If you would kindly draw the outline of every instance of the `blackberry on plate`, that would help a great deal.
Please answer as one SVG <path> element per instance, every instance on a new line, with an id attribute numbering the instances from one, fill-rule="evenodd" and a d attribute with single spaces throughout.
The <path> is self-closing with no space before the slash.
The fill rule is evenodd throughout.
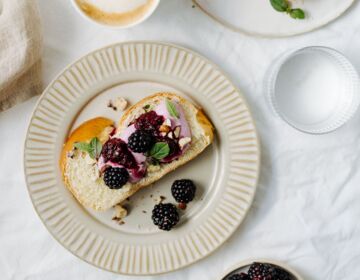
<path id="1" fill-rule="evenodd" d="M 103 157 L 105 162 L 111 161 L 112 162 L 120 164 L 126 168 L 133 169 L 137 167 L 137 164 L 135 159 L 131 152 L 129 150 L 126 143 L 120 139 L 118 138 L 111 138 L 103 145 L 102 149 L 101 154 Z"/>
<path id="2" fill-rule="evenodd" d="M 251 280 L 293 280 L 293 277 L 286 271 L 282 269 L 281 268 L 271 264 L 261 263 L 253 263 L 250 267 L 248 273 L 249 276 Z"/>
<path id="3" fill-rule="evenodd" d="M 152 146 L 154 143 L 154 137 L 149 133 L 145 131 L 137 130 L 135 132 L 131 134 L 128 140 L 128 146 L 133 152 L 140 153 L 144 153 L 150 150 Z"/>
<path id="4" fill-rule="evenodd" d="M 172 183 L 171 191 L 174 198 L 177 202 L 182 203 L 186 203 L 190 202 L 194 199 L 196 191 L 196 187 L 194 183 L 190 180 L 188 179 L 183 179 L 179 180 L 175 180 L 173 184 Z"/>
<path id="5" fill-rule="evenodd" d="M 107 186 L 111 189 L 119 189 L 124 185 L 126 184 L 129 178 L 129 174 L 127 170 L 124 168 L 116 168 L 110 167 L 105 170 L 104 175 L 104 181 Z"/>
<path id="6" fill-rule="evenodd" d="M 166 203 L 164 204 L 160 203 L 160 204 L 155 205 L 152 211 L 152 219 L 154 224 L 160 229 L 166 231 L 170 231 L 179 221 L 179 214 L 178 214 L 176 206 L 170 203 Z"/>
<path id="7" fill-rule="evenodd" d="M 251 280 L 247 274 L 245 273 L 241 273 L 239 274 L 234 274 L 227 278 L 227 280 Z"/>

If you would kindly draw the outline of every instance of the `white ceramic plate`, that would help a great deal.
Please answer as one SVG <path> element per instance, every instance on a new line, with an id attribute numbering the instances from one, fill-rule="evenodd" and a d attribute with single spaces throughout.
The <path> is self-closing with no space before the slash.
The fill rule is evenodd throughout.
<path id="1" fill-rule="evenodd" d="M 255 193 L 259 171 L 259 148 L 257 135 L 251 115 L 242 95 L 215 65 L 192 51 L 173 45 L 151 42 L 128 42 L 103 48 L 87 55 L 65 69 L 48 87 L 40 98 L 30 122 L 25 144 L 24 166 L 29 193 L 38 214 L 52 235 L 67 249 L 80 258 L 98 267 L 118 273 L 137 275 L 165 273 L 187 266 L 207 256 L 222 244 L 235 230 L 243 220 L 250 207 Z M 69 131 L 85 120 L 100 115 L 119 120 L 121 113 L 110 110 L 106 105 L 110 97 L 123 96 L 132 103 L 156 91 L 173 91 L 183 95 L 202 106 L 217 129 L 215 142 L 198 158 L 165 177 L 154 185 L 139 192 L 129 201 L 130 214 L 125 220 L 125 225 L 120 225 L 111 220 L 112 212 L 98 213 L 82 207 L 63 185 L 58 165 L 59 155 L 64 141 Z M 175 178 L 189 178 L 194 180 L 198 187 L 197 197 L 182 214 L 181 223 L 172 232 L 161 232 L 151 224 L 151 210 L 155 203 L 154 198 L 164 194 L 167 202 L 174 202 L 168 189 Z"/>
<path id="2" fill-rule="evenodd" d="M 311 31 L 320 27 L 339 17 L 354 3 L 354 0 L 292 0 L 294 8 L 301 8 L 306 11 L 307 15 L 306 20 L 294 20 L 285 14 L 277 12 L 271 7 L 269 0 L 193 0 L 205 13 L 221 23 L 235 30 L 252 35 L 271 37 L 276 37 L 291 36 Z"/>

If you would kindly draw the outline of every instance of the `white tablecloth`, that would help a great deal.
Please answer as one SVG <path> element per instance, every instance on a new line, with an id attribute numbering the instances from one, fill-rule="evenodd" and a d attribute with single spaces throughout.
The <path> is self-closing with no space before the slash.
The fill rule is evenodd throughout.
<path id="1" fill-rule="evenodd" d="M 283 39 L 263 39 L 250 37 L 230 31 L 201 13 L 197 8 L 193 8 L 190 0 L 164 0 L 151 18 L 139 26 L 126 30 L 109 30 L 87 22 L 76 13 L 69 0 L 39 0 L 44 28 L 44 79 L 47 84 L 64 67 L 87 52 L 111 43 L 129 40 L 160 40 L 176 43 L 193 49 L 210 58 L 228 73 L 234 82 L 243 92 L 250 104 L 262 142 L 262 168 L 260 182 L 254 205 L 246 220 L 230 240 L 210 257 L 181 271 L 157 277 L 144 277 L 140 279 L 213 279 L 232 264 L 244 259 L 256 257 L 276 259 L 287 262 L 310 280 L 321 280 L 360 279 L 360 173 L 357 169 L 360 165 L 360 112 L 346 125 L 334 133 L 318 136 L 303 134 L 290 127 L 273 115 L 266 101 L 263 86 L 264 73 L 278 55 L 289 49 L 310 45 L 322 45 L 334 47 L 345 53 L 360 71 L 360 4 L 356 5 L 340 19 L 318 31 L 301 36 Z M 37 97 L 0 115 L 0 279 L 23 279 L 34 280 L 71 279 L 82 280 L 133 279 L 132 277 L 120 276 L 98 269 L 78 259 L 68 252 L 52 238 L 40 221 L 32 207 L 24 181 L 22 162 L 23 143 L 27 125 Z"/>

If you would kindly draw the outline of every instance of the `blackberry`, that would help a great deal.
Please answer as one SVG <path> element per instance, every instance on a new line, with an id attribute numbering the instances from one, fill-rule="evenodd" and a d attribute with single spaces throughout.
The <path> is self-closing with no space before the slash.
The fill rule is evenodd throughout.
<path id="1" fill-rule="evenodd" d="M 126 168 L 131 169 L 137 168 L 137 164 L 135 159 L 131 152 L 129 150 L 126 143 L 120 139 L 118 138 L 111 138 L 104 144 L 102 149 L 101 154 L 106 162 L 109 161 L 120 164 Z"/>
<path id="2" fill-rule="evenodd" d="M 250 280 L 250 278 L 247 274 L 243 273 L 239 273 L 241 274 L 234 274 L 227 278 L 227 280 Z"/>
<path id="3" fill-rule="evenodd" d="M 154 137 L 149 133 L 145 131 L 138 130 L 133 133 L 130 136 L 128 140 L 128 146 L 133 152 L 140 153 L 144 153 L 150 150 L 152 146 L 154 143 Z"/>
<path id="4" fill-rule="evenodd" d="M 154 224 L 160 229 L 166 231 L 170 231 L 179 221 L 179 214 L 178 214 L 176 206 L 170 203 L 166 203 L 164 204 L 160 203 L 160 204 L 155 205 L 152 211 L 152 219 Z"/>
<path id="5" fill-rule="evenodd" d="M 107 186 L 111 189 L 119 189 L 124 185 L 126 184 L 129 178 L 129 174 L 127 170 L 124 168 L 116 168 L 110 167 L 105 170 L 104 175 L 104 181 Z"/>
<path id="6" fill-rule="evenodd" d="M 135 120 L 134 124 L 136 129 L 139 130 L 144 130 L 153 132 L 157 132 L 159 128 L 163 123 L 164 121 L 164 117 L 159 115 L 154 111 L 150 111 L 141 115 Z"/>
<path id="7" fill-rule="evenodd" d="M 272 271 L 270 271 L 272 267 L 270 264 L 256 263 L 255 261 L 250 267 L 248 271 L 248 276 L 249 274 L 250 279 L 255 280 L 272 280 L 270 273 Z"/>
<path id="8" fill-rule="evenodd" d="M 248 273 L 249 276 L 251 280 L 293 280 L 293 277 L 286 271 L 276 266 L 270 264 L 262 263 L 253 263 L 250 267 Z"/>
<path id="9" fill-rule="evenodd" d="M 182 203 L 186 203 L 191 202 L 194 198 L 196 191 L 196 187 L 194 183 L 191 180 L 187 179 L 183 179 L 179 180 L 175 180 L 173 184 L 172 183 L 171 191 L 174 198 L 177 202 Z"/>
<path id="10" fill-rule="evenodd" d="M 273 267 L 271 272 L 270 272 L 272 277 L 271 280 L 293 280 L 293 277 L 286 271 L 278 267 Z"/>

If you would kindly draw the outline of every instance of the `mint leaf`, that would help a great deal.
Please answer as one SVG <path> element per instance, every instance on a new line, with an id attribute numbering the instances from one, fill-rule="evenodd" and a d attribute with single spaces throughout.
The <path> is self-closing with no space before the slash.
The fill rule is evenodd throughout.
<path id="1" fill-rule="evenodd" d="M 99 158 L 102 149 L 102 145 L 97 136 L 90 141 L 90 150 L 89 154 L 91 158 L 95 159 Z"/>
<path id="2" fill-rule="evenodd" d="M 157 142 L 152 148 L 150 151 L 149 155 L 153 158 L 157 160 L 160 160 L 164 158 L 169 155 L 170 150 L 169 145 L 165 142 Z"/>
<path id="3" fill-rule="evenodd" d="M 165 100 L 166 104 L 167 110 L 172 117 L 179 118 L 179 114 L 174 103 L 173 103 L 167 99 Z"/>
<path id="4" fill-rule="evenodd" d="M 90 145 L 88 143 L 84 142 L 76 142 L 75 144 L 74 142 L 74 147 L 80 150 L 80 151 L 89 152 L 90 150 Z"/>
<path id="5" fill-rule="evenodd" d="M 287 11 L 289 7 L 289 4 L 287 0 L 270 0 L 272 6 L 276 11 L 283 12 Z"/>
<path id="6" fill-rule="evenodd" d="M 305 13 L 302 9 L 298 9 L 299 8 L 295 9 L 291 9 L 289 12 L 290 16 L 295 19 L 304 19 L 305 17 Z"/>
<path id="7" fill-rule="evenodd" d="M 102 149 L 102 145 L 98 138 L 96 137 L 91 139 L 90 143 L 82 142 L 78 142 L 74 143 L 74 147 L 80 150 L 81 151 L 88 153 L 91 158 L 93 159 L 97 159 L 100 155 Z"/>

